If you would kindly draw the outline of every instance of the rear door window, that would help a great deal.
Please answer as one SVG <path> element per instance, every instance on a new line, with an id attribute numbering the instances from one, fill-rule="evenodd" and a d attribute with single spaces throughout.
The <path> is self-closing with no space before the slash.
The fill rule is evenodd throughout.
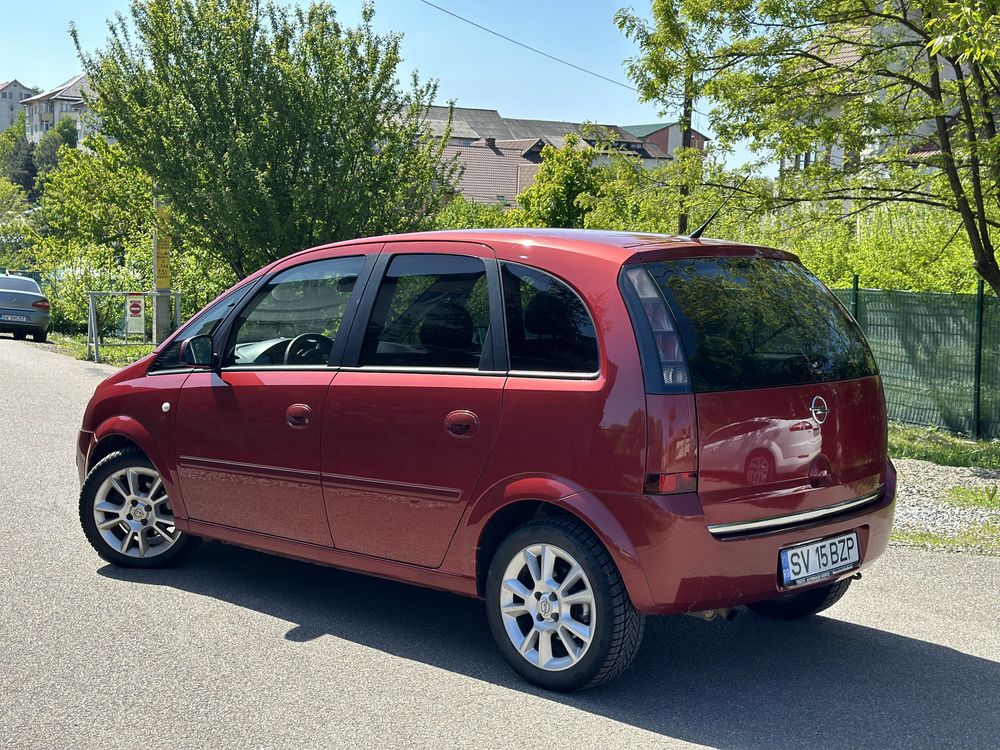
<path id="1" fill-rule="evenodd" d="M 501 274 L 511 371 L 578 373 L 597 373 L 599 365 L 598 346 L 594 323 L 585 305 L 577 293 L 563 282 L 544 272 L 518 264 L 502 263 Z"/>
<path id="2" fill-rule="evenodd" d="M 377 293 L 371 318 L 365 333 L 359 364 L 363 366 L 383 366 L 473 369 L 479 368 L 489 332 L 490 312 L 486 265 L 481 258 L 469 256 L 421 254 L 395 256 L 390 263 Z"/>
<path id="3" fill-rule="evenodd" d="M 877 374 L 876 364 L 857 326 L 825 286 L 794 261 L 753 257 L 719 257 L 670 260 L 646 264 L 677 320 L 695 391 L 727 391 L 852 379 Z"/>

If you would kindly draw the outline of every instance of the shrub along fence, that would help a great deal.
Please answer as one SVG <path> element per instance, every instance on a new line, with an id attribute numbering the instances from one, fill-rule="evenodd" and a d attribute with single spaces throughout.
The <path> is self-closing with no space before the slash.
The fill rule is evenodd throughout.
<path id="1" fill-rule="evenodd" d="M 991 293 L 986 295 L 981 281 L 976 295 L 860 289 L 855 275 L 854 289 L 834 290 L 836 295 L 853 314 L 870 343 L 882 374 L 890 419 L 915 424 L 937 426 L 951 431 L 988 439 L 1000 438 L 1000 301 Z"/>

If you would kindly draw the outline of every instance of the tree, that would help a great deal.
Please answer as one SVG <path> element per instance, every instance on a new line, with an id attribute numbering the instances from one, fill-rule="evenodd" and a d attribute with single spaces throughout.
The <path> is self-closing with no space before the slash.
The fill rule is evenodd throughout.
<path id="1" fill-rule="evenodd" d="M 0 134 L 0 175 L 17 185 L 29 196 L 33 196 L 36 173 L 33 156 L 34 152 L 34 145 L 27 140 L 25 117 L 23 111 L 11 126 Z"/>
<path id="2" fill-rule="evenodd" d="M 543 147 L 541 154 L 542 161 L 532 184 L 517 196 L 517 203 L 523 210 L 525 219 L 530 225 L 548 227 L 582 227 L 584 223 L 585 208 L 577 201 L 580 195 L 595 192 L 600 171 L 594 164 L 595 150 L 581 141 L 578 136 L 571 134 L 566 137 L 565 145 L 558 149 L 549 144 Z"/>
<path id="3" fill-rule="evenodd" d="M 397 81 L 400 36 L 374 33 L 372 5 L 364 5 L 360 27 L 346 28 L 338 23 L 334 9 L 325 2 L 291 10 L 275 3 L 252 0 L 134 0 L 128 20 L 120 16 L 110 24 L 107 46 L 92 54 L 84 53 L 72 33 L 95 95 L 91 103 L 103 128 L 156 184 L 159 193 L 200 232 L 240 277 L 277 258 L 310 245 L 367 235 L 410 230 L 428 222 L 453 182 L 455 164 L 441 159 L 448 135 L 433 137 L 424 126 L 426 110 L 436 94 L 436 85 L 413 78 L 405 91 Z"/>
<path id="4" fill-rule="evenodd" d="M 626 35 L 637 43 L 643 54 L 626 62 L 626 69 L 637 84 L 642 100 L 658 102 L 666 111 L 680 106 L 681 149 L 692 148 L 692 124 L 694 104 L 706 85 L 705 64 L 717 42 L 715 35 L 687 21 L 681 12 L 678 0 L 652 0 L 653 24 L 630 9 L 622 9 L 615 15 L 615 22 Z M 688 197 L 692 188 L 687 181 L 682 181 L 678 187 L 681 199 L 678 209 L 677 233 L 684 235 L 688 233 Z"/>
<path id="5" fill-rule="evenodd" d="M 780 158 L 803 153 L 816 155 L 803 170 L 784 175 L 778 186 L 779 206 L 810 202 L 849 217 L 890 204 L 917 204 L 949 211 L 956 230 L 967 237 L 975 270 L 1000 295 L 1000 272 L 993 240 L 1000 223 L 1000 143 L 997 136 L 996 103 L 1000 97 L 1000 64 L 995 53 L 1000 37 L 978 38 L 977 46 L 956 49 L 938 42 L 935 27 L 956 5 L 933 0 L 826 0 L 789 4 L 724 0 L 714 3 L 678 0 L 675 13 L 699 36 L 717 40 L 703 61 L 704 95 L 715 102 L 711 123 L 724 145 L 746 138 L 754 150 L 770 150 Z M 637 68 L 655 81 L 676 45 L 643 48 Z M 654 6 L 654 26 L 674 23 Z"/>
<path id="6" fill-rule="evenodd" d="M 40 186 L 46 174 L 57 166 L 59 158 L 59 150 L 64 144 L 74 149 L 77 144 L 77 130 L 75 121 L 67 115 L 58 121 L 54 127 L 44 133 L 39 140 L 32 155 L 38 182 L 36 188 Z"/>

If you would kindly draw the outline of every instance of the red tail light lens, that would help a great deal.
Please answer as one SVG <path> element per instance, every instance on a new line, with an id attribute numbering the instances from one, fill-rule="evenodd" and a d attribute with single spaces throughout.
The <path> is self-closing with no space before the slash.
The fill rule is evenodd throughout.
<path id="1" fill-rule="evenodd" d="M 33 301 L 32 306 L 34 308 L 47 310 L 50 309 L 50 303 L 46 300 L 41 300 Z"/>
<path id="2" fill-rule="evenodd" d="M 796 423 L 790 426 L 789 430 L 793 432 L 802 431 L 813 430 L 814 428 L 813 423 L 807 420 L 803 420 Z"/>
<path id="3" fill-rule="evenodd" d="M 658 356 L 663 385 L 668 386 L 687 386 L 690 381 L 689 373 L 681 345 L 681 341 L 672 317 L 655 283 L 644 267 L 634 267 L 627 270 L 626 274 L 640 301 L 644 312 L 651 328 Z"/>
<path id="4" fill-rule="evenodd" d="M 645 492 L 649 494 L 674 494 L 697 491 L 697 474 L 693 472 L 684 472 L 680 473 L 658 474 L 646 475 Z"/>

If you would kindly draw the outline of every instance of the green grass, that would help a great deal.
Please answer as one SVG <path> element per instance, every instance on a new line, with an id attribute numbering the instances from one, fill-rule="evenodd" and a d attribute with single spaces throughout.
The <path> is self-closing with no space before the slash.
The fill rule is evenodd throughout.
<path id="1" fill-rule="evenodd" d="M 121 344 L 108 338 L 108 343 L 101 346 L 100 350 L 102 363 L 118 367 L 122 367 L 134 362 L 150 353 L 154 348 L 154 344 Z M 51 333 L 49 339 L 62 353 L 80 360 L 86 360 L 86 334 L 67 334 Z"/>
<path id="2" fill-rule="evenodd" d="M 970 507 L 981 508 L 993 511 L 1000 511 L 1000 491 L 997 484 L 983 488 L 972 488 L 957 486 L 949 488 L 946 500 L 949 504 L 959 507 Z"/>
<path id="3" fill-rule="evenodd" d="M 1000 524 L 993 522 L 978 525 L 954 535 L 943 535 L 925 531 L 917 531 L 902 529 L 894 529 L 890 537 L 893 542 L 930 549 L 953 551 L 969 551 L 992 555 L 1000 555 Z"/>
<path id="4" fill-rule="evenodd" d="M 911 458 L 929 461 L 940 465 L 994 469 L 1000 469 L 1000 440 L 984 441 L 975 441 L 933 428 L 917 427 L 891 422 L 889 426 L 889 453 L 892 458 Z"/>

